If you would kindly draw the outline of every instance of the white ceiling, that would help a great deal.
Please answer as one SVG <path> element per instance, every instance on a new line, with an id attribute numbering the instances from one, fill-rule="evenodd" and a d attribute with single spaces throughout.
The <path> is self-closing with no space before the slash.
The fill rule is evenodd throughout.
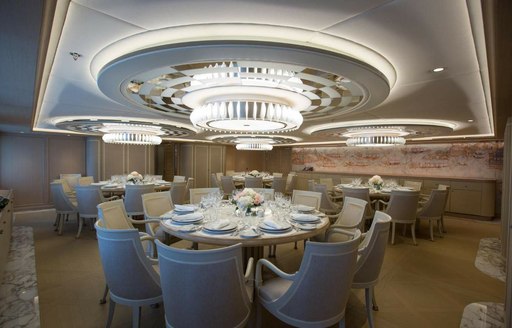
<path id="1" fill-rule="evenodd" d="M 193 1 L 79 0 L 70 2 L 67 12 L 56 12 L 66 16 L 48 81 L 34 127 L 36 131 L 57 131 L 55 118 L 136 118 L 140 121 L 162 121 L 168 124 L 191 125 L 188 121 L 130 107 L 112 100 L 101 92 L 96 79 L 94 61 L 98 61 L 106 49 L 141 36 L 147 36 L 145 44 L 131 44 L 129 49 L 117 49 L 119 56 L 138 48 L 154 46 L 167 41 L 162 36 L 178 39 L 185 36 L 172 34 L 178 27 L 183 31 L 191 31 L 195 25 L 200 33 L 194 32 L 193 40 L 240 38 L 242 28 L 251 27 L 251 39 L 265 41 L 283 40 L 290 43 L 324 48 L 329 47 L 366 61 L 357 50 L 366 48 L 389 64 L 383 71 L 390 82 L 389 96 L 380 104 L 371 109 L 316 121 L 314 125 L 329 124 L 334 129 L 351 121 L 366 121 L 391 123 L 411 119 L 413 125 L 426 120 L 452 124 L 456 127 L 449 133 L 444 128 L 442 137 L 492 136 L 494 131 L 485 53 L 479 0 L 411 0 L 385 1 L 381 0 L 323 1 L 290 0 L 284 1 Z M 12 95 L 0 94 L 0 105 L 27 106 L 23 102 L 10 99 L 30 91 L 30 86 L 17 85 Z M 310 135 L 299 129 L 290 135 L 302 138 L 306 142 L 334 141 L 339 139 L 329 135 Z M 208 24 L 236 24 L 215 36 Z M 327 40 L 351 41 L 355 48 L 341 48 L 336 44 L 323 44 Z M 202 140 L 210 134 L 203 132 L 183 139 Z M 432 69 L 439 66 L 448 68 L 443 73 L 432 73 Z M 69 52 L 77 52 L 82 56 L 75 62 Z M 34 34 L 25 40 L 33 47 Z M 20 73 L 34 68 L 27 63 Z M 4 44 L 6 36 L 2 32 L 0 41 Z M 305 120 L 304 128 L 314 124 Z"/>

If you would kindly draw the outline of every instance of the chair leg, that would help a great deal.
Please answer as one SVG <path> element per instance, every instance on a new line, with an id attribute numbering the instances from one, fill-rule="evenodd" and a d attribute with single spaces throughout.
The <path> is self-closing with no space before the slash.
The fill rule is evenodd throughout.
<path id="1" fill-rule="evenodd" d="M 373 314 L 371 309 L 372 295 L 372 288 L 365 288 L 365 297 L 366 307 L 367 317 L 368 323 L 370 328 L 372 328 L 374 327 L 373 322 Z"/>
<path id="2" fill-rule="evenodd" d="M 111 325 L 113 319 L 116 303 L 114 301 L 110 300 L 109 309 L 108 320 L 107 318 L 106 328 L 109 328 Z"/>
<path id="3" fill-rule="evenodd" d="M 433 223 L 432 219 L 429 219 L 429 223 L 430 237 L 431 241 L 434 241 L 433 228 Z"/>
<path id="4" fill-rule="evenodd" d="M 99 303 L 101 304 L 105 304 L 106 302 L 106 298 L 109 291 L 109 288 L 107 284 L 105 284 L 105 288 L 104 291 L 103 296 L 100 300 Z"/>
<path id="5" fill-rule="evenodd" d="M 60 222 L 61 218 L 61 214 L 57 214 L 56 217 L 54 224 L 55 228 L 54 227 L 54 231 L 58 231 L 58 229 Z"/>
<path id="6" fill-rule="evenodd" d="M 375 311 L 379 311 L 379 308 L 377 304 L 376 299 L 374 287 L 371 287 L 372 291 L 371 289 L 372 295 L 372 305 L 373 303 L 372 309 Z"/>
<path id="7" fill-rule="evenodd" d="M 443 233 L 447 233 L 446 228 L 445 230 L 444 219 L 444 214 L 441 218 L 441 222 L 442 230 Z"/>
<path id="8" fill-rule="evenodd" d="M 276 245 L 269 245 L 269 252 L 268 257 L 270 258 L 274 258 L 276 255 Z"/>
<path id="9" fill-rule="evenodd" d="M 141 307 L 139 306 L 137 306 L 132 308 L 132 327 L 134 328 L 138 328 L 140 327 L 141 311 Z"/>
<path id="10" fill-rule="evenodd" d="M 64 222 L 64 218 L 63 215 L 65 214 L 61 214 L 61 217 L 59 221 L 58 235 L 62 235 L 63 226 Z M 68 218 L 68 214 L 65 215 L 66 221 Z"/>
<path id="11" fill-rule="evenodd" d="M 414 221 L 411 226 L 411 233 L 413 241 L 413 243 L 416 247 L 418 245 L 416 239 L 415 231 L 416 231 L 415 225 L 416 225 Z"/>
<path id="12" fill-rule="evenodd" d="M 394 245 L 395 243 L 395 236 L 396 222 L 392 222 L 392 229 L 391 240 L 391 244 Z"/>
<path id="13" fill-rule="evenodd" d="M 77 240 L 80 236 L 82 229 L 83 228 L 84 218 L 79 218 L 79 224 L 78 231 L 76 237 Z"/>
<path id="14" fill-rule="evenodd" d="M 441 223 L 442 218 L 439 219 L 435 221 L 437 221 L 437 226 L 440 237 L 441 238 L 443 238 L 442 224 Z"/>

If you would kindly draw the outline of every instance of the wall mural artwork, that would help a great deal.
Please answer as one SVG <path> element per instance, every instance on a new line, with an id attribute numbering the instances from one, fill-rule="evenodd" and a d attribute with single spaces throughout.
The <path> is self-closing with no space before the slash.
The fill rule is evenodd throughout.
<path id="1" fill-rule="evenodd" d="M 503 159 L 503 142 L 481 142 L 477 143 L 432 144 L 424 145 L 410 145 L 391 147 L 344 147 L 292 148 L 292 170 L 297 171 L 306 170 L 324 172 L 356 174 L 372 174 L 406 176 L 475 178 L 490 179 L 501 179 Z"/>

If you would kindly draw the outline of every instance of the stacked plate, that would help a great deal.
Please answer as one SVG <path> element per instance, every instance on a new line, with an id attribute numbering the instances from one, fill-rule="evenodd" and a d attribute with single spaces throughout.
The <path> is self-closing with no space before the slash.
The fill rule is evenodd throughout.
<path id="1" fill-rule="evenodd" d="M 172 220 L 172 219 L 168 219 L 163 221 L 163 223 L 174 230 L 176 230 L 182 232 L 192 232 L 197 231 L 201 229 L 201 225 L 195 224 L 189 224 L 177 223 Z"/>
<path id="2" fill-rule="evenodd" d="M 266 219 L 260 223 L 258 227 L 262 232 L 269 233 L 277 234 L 284 233 L 288 232 L 292 230 L 292 226 L 289 223 L 285 222 L 279 223 L 272 220 L 268 220 Z"/>
<path id="3" fill-rule="evenodd" d="M 303 205 L 296 205 L 296 210 L 301 213 L 310 213 L 315 211 L 315 207 Z"/>
<path id="4" fill-rule="evenodd" d="M 209 234 L 229 234 L 235 232 L 237 229 L 237 223 L 233 222 L 231 222 L 228 220 L 218 220 L 220 221 L 210 222 L 204 225 L 202 231 Z"/>
<path id="5" fill-rule="evenodd" d="M 174 215 L 170 218 L 174 224 L 183 225 L 193 224 L 197 224 L 201 222 L 203 218 L 203 214 L 199 213 L 192 212 L 192 213 L 180 215 Z"/>
<path id="6" fill-rule="evenodd" d="M 176 204 L 174 210 L 175 213 L 178 214 L 183 214 L 190 213 L 194 212 L 198 210 L 198 207 L 194 205 L 180 205 Z"/>
<path id="7" fill-rule="evenodd" d="M 298 214 L 292 213 L 291 216 L 292 221 L 303 224 L 316 224 L 321 222 L 320 218 L 318 216 L 310 214 Z"/>

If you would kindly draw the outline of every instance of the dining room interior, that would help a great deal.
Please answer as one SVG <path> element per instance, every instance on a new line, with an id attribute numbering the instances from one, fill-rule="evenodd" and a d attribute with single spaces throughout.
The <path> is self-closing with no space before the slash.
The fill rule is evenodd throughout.
<path id="1" fill-rule="evenodd" d="M 0 3 L 0 86 L 0 327 L 481 327 L 512 327 L 512 275 L 512 165 L 511 54 L 512 2 L 493 0 L 443 0 L 294 1 L 183 1 L 11 0 Z"/>

